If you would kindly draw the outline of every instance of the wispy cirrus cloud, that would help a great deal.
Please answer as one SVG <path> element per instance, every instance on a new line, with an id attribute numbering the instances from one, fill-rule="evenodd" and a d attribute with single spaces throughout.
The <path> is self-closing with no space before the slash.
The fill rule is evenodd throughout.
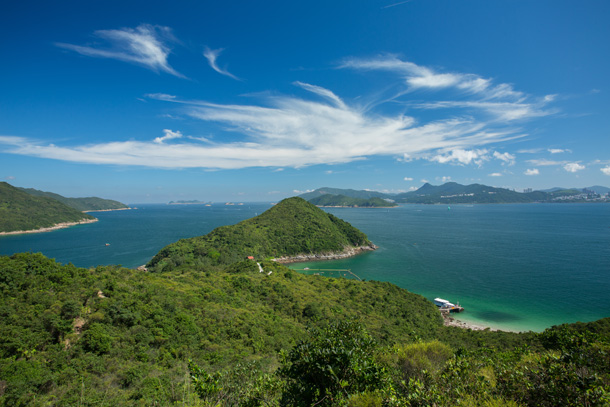
<path id="1" fill-rule="evenodd" d="M 242 80 L 231 73 L 225 68 L 224 69 L 219 67 L 217 61 L 218 57 L 224 49 L 223 48 L 217 49 L 211 49 L 208 47 L 206 47 L 203 54 L 206 59 L 207 59 L 210 66 L 213 70 L 223 75 L 231 78 L 237 80 Z"/>
<path id="2" fill-rule="evenodd" d="M 305 97 L 276 95 L 263 97 L 257 103 L 220 104 L 205 100 L 188 100 L 166 93 L 145 94 L 146 99 L 178 105 L 171 114 L 200 121 L 202 134 L 210 135 L 214 142 L 207 137 L 183 136 L 179 130 L 163 130 L 163 136 L 154 135 L 145 140 L 116 141 L 58 146 L 24 138 L 0 138 L 4 152 L 75 162 L 173 168 L 234 169 L 252 167 L 292 168 L 322 164 L 337 164 L 383 156 L 406 162 L 416 159 L 425 159 L 440 163 L 481 166 L 493 158 L 510 165 L 515 159 L 511 154 L 496 152 L 489 146 L 523 137 L 527 133 L 498 121 L 471 114 L 458 115 L 454 113 L 429 119 L 403 113 L 388 113 L 387 109 L 370 109 L 344 99 L 331 90 L 317 85 L 297 81 L 292 84 L 307 92 Z M 368 61 L 370 69 L 383 69 L 411 76 L 405 78 L 408 88 L 462 89 L 481 103 L 482 99 L 511 98 L 520 106 L 526 96 L 507 85 L 493 85 L 490 81 L 471 74 L 440 74 L 431 69 L 395 59 Z M 353 60 L 343 68 L 368 66 L 362 61 Z M 474 104 L 473 108 L 486 111 L 487 107 Z"/>
<path id="3" fill-rule="evenodd" d="M 346 59 L 339 64 L 339 69 L 350 69 L 370 71 L 390 71 L 402 77 L 407 88 L 400 95 L 421 90 L 435 91 L 439 92 L 451 90 L 466 96 L 466 100 L 462 97 L 458 100 L 438 100 L 430 102 L 413 104 L 413 106 L 425 109 L 443 109 L 456 108 L 473 110 L 487 113 L 504 122 L 529 119 L 553 114 L 556 110 L 546 109 L 546 105 L 555 99 L 555 95 L 550 95 L 540 98 L 534 98 L 514 89 L 512 85 L 503 83 L 495 84 L 493 80 L 469 73 L 442 72 L 407 61 L 402 60 L 394 55 L 384 55 L 372 58 L 352 58 Z"/>
<path id="4" fill-rule="evenodd" d="M 95 43 L 91 45 L 84 46 L 58 42 L 54 44 L 61 48 L 71 50 L 83 55 L 94 57 L 114 59 L 126 62 L 138 64 L 156 72 L 162 71 L 184 79 L 183 75 L 170 66 L 168 59 L 171 50 L 168 44 L 176 41 L 169 27 L 142 24 L 135 28 L 126 28 L 110 30 L 99 30 L 94 32 L 94 36 L 108 42 L 106 46 Z"/>

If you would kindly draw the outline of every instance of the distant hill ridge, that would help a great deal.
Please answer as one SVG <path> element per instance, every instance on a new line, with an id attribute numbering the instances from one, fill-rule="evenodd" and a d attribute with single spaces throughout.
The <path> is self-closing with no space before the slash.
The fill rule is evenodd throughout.
<path id="1" fill-rule="evenodd" d="M 204 236 L 181 240 L 163 248 L 147 265 L 157 271 L 164 271 L 179 268 L 203 269 L 211 265 L 229 264 L 244 260 L 250 256 L 258 259 L 280 258 L 287 262 L 293 257 L 344 256 L 352 255 L 365 250 L 372 250 L 376 247 L 368 239 L 366 235 L 346 222 L 320 209 L 300 197 L 293 197 L 282 201 L 260 215 L 233 225 L 220 227 Z"/>
<path id="2" fill-rule="evenodd" d="M 417 190 L 403 193 L 394 194 L 365 190 L 360 191 L 349 189 L 330 188 L 324 187 L 298 196 L 311 202 L 315 202 L 328 195 L 342 195 L 353 198 L 369 199 L 373 197 L 384 199 L 390 199 L 397 203 L 449 204 L 465 203 L 469 204 L 480 203 L 521 203 L 544 202 L 572 202 L 595 201 L 610 201 L 606 196 L 610 188 L 597 186 L 580 189 L 572 189 L 556 188 L 546 191 L 518 192 L 504 188 L 493 187 L 480 184 L 463 185 L 453 182 L 449 182 L 442 185 L 436 186 L 426 183 Z"/>
<path id="3" fill-rule="evenodd" d="M 8 232 L 29 231 L 53 227 L 58 224 L 67 223 L 76 223 L 96 220 L 92 216 L 70 207 L 62 203 L 55 199 L 44 196 L 36 196 L 28 193 L 5 182 L 0 182 L 0 232 Z"/>
<path id="4" fill-rule="evenodd" d="M 309 202 L 317 206 L 328 207 L 353 207 L 376 208 L 384 208 L 397 206 L 393 201 L 391 202 L 385 199 L 377 197 L 373 197 L 368 199 L 349 197 L 345 195 L 324 194 L 315 198 L 310 199 Z"/>
<path id="5" fill-rule="evenodd" d="M 55 193 L 42 191 L 31 188 L 19 188 L 30 195 L 52 198 L 70 207 L 80 211 L 116 210 L 117 209 L 128 209 L 128 206 L 118 201 L 94 197 L 72 198 L 68 198 Z"/>

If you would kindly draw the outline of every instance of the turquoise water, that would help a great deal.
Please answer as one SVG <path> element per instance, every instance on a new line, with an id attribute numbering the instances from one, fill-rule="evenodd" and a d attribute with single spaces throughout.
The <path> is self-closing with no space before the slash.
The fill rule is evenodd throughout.
<path id="1" fill-rule="evenodd" d="M 606 303 L 610 300 L 610 204 L 522 204 L 518 205 L 457 205 L 453 206 L 406 205 L 391 209 L 363 209 L 329 208 L 330 212 L 364 231 L 380 249 L 349 259 L 325 262 L 295 264 L 293 268 L 349 269 L 363 279 L 389 281 L 431 299 L 438 296 L 461 304 L 466 310 L 458 318 L 500 329 L 540 331 L 547 327 L 565 322 L 588 321 L 610 316 Z M 261 213 L 271 205 L 257 203 L 240 206 L 162 205 L 141 205 L 138 210 L 94 213 L 100 222 L 42 234 L 0 237 L 0 254 L 28 251 L 40 252 L 61 262 L 86 267 L 102 264 L 120 264 L 132 268 L 145 263 L 164 246 L 179 239 L 205 234 L 220 225 L 233 224 Z M 323 272 L 327 275 L 341 276 L 343 272 Z"/>

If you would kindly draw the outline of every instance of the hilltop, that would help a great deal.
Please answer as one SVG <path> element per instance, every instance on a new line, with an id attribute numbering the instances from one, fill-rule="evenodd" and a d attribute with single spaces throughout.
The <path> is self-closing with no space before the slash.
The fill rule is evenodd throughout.
<path id="1" fill-rule="evenodd" d="M 74 224 L 84 222 L 90 222 L 95 220 L 95 218 L 80 211 L 70 207 L 52 198 L 41 196 L 35 196 L 28 193 L 5 182 L 0 182 L 0 232 L 12 233 L 22 231 L 33 231 L 46 228 L 52 228 L 59 224 Z"/>
<path id="2" fill-rule="evenodd" d="M 333 256 L 351 255 L 362 251 L 373 250 L 374 246 L 363 233 L 344 221 L 320 209 L 301 198 L 293 197 L 282 201 L 262 214 L 234 225 L 220 227 L 204 236 L 181 240 L 164 248 L 146 265 L 155 270 L 164 270 L 176 266 L 200 269 L 208 265 L 227 264 L 243 260 L 250 256 L 257 259 L 282 258 L 288 262 L 290 257 L 309 256 L 313 258 L 320 255 Z"/>
<path id="3" fill-rule="evenodd" d="M 63 196 L 55 193 L 42 191 L 31 188 L 19 188 L 29 194 L 35 196 L 52 198 L 74 209 L 81 211 L 100 211 L 107 210 L 130 209 L 127 205 L 117 201 L 95 197 L 69 198 Z"/>

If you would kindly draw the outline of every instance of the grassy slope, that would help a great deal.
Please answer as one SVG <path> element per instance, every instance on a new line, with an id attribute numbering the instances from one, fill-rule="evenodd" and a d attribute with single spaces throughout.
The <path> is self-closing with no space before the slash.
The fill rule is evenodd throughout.
<path id="1" fill-rule="evenodd" d="M 0 182 L 0 232 L 5 232 L 25 230 L 33 230 L 46 227 L 50 227 L 58 223 L 67 222 L 77 222 L 86 219 L 94 219 L 92 216 L 84 214 L 53 199 L 45 197 L 37 197 L 29 194 L 4 182 Z"/>

